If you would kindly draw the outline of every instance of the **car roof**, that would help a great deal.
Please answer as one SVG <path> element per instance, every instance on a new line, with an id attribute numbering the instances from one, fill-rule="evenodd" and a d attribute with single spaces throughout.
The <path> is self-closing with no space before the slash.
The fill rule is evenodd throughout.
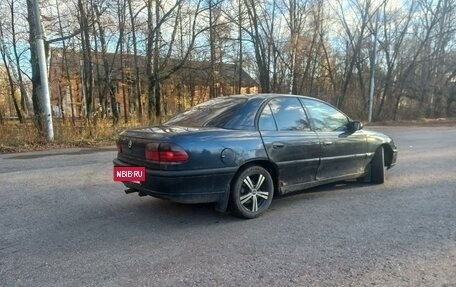
<path id="1" fill-rule="evenodd" d="M 291 94 L 271 93 L 259 93 L 257 94 L 236 95 L 233 95 L 228 97 L 233 97 L 244 98 L 248 100 L 265 100 L 277 97 L 296 97 L 313 100 L 316 101 L 321 102 L 330 106 L 334 108 L 345 115 L 347 115 L 345 113 L 335 106 L 328 102 L 324 100 L 313 97 L 301 95 Z"/>
<path id="2" fill-rule="evenodd" d="M 259 93 L 257 94 L 253 94 L 233 95 L 228 96 L 230 97 L 244 98 L 251 99 L 267 99 L 280 96 L 281 97 L 300 97 L 312 99 L 316 99 L 317 98 L 301 95 L 290 94 L 272 93 Z"/>

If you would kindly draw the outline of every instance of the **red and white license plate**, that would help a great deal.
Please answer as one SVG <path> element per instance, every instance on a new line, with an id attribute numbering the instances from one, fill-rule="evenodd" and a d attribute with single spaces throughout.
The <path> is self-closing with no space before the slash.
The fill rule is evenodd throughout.
<path id="1" fill-rule="evenodd" d="M 122 166 L 114 166 L 113 175 L 114 181 L 123 182 L 138 182 L 145 181 L 146 176 L 146 172 L 145 167 L 133 166 L 126 167 Z"/>

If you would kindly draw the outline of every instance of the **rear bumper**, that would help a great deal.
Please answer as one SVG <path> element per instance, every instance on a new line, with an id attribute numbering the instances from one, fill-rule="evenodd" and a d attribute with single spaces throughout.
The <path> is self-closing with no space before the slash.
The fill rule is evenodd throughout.
<path id="1" fill-rule="evenodd" d="M 163 199 L 168 199 L 176 202 L 185 203 L 197 203 L 220 202 L 225 200 L 228 193 L 231 180 L 236 172 L 236 168 L 227 168 L 184 171 L 151 170 L 146 168 L 146 180 L 140 183 L 130 182 L 122 182 L 127 187 L 137 191 L 142 195 L 148 195 Z M 114 166 L 130 166 L 132 165 L 116 159 L 113 162 Z"/>

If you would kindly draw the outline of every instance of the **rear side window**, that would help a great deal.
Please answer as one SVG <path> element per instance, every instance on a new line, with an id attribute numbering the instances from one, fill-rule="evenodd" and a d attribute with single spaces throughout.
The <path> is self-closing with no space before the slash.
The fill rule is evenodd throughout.
<path id="1" fill-rule="evenodd" d="M 219 127 L 223 128 L 227 123 L 238 112 L 240 107 L 248 100 L 244 98 L 226 97 L 220 97 L 208 101 L 198 105 L 183 113 L 179 114 L 164 124 L 169 125 L 174 125 L 188 127 Z"/>
<path id="2" fill-rule="evenodd" d="M 275 130 L 277 129 L 283 131 L 297 131 L 310 130 L 310 126 L 304 110 L 301 104 L 297 98 L 289 97 L 284 97 L 282 98 L 278 98 L 272 99 L 264 109 L 260 117 L 259 124 L 260 130 Z"/>

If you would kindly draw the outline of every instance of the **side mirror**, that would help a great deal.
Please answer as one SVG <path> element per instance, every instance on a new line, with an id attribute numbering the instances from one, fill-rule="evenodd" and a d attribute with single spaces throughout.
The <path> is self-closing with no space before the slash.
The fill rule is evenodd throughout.
<path id="1" fill-rule="evenodd" d="M 362 129 L 363 127 L 363 126 L 362 122 L 358 121 L 351 121 L 349 124 L 349 130 L 353 131 L 357 131 Z"/>

